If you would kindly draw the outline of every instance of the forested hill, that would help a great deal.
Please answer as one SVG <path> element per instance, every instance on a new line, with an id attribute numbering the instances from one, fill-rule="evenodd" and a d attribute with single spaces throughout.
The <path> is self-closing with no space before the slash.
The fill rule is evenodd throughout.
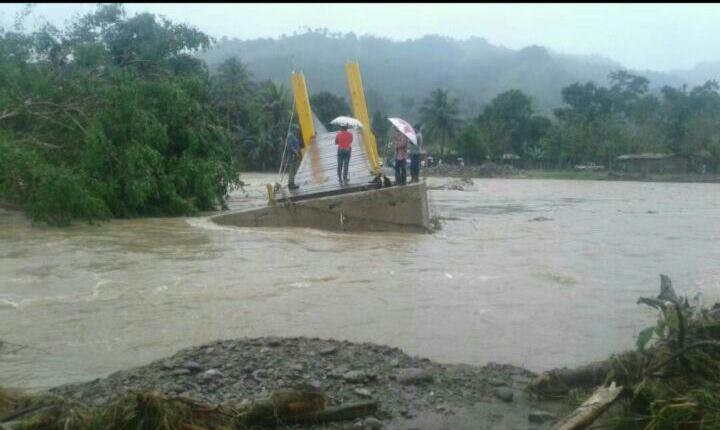
<path id="1" fill-rule="evenodd" d="M 352 34 L 340 35 L 318 30 L 275 39 L 231 40 L 224 38 L 212 49 L 201 54 L 212 70 L 228 57 L 236 56 L 247 65 L 257 79 L 268 79 L 288 85 L 291 70 L 303 70 L 311 94 L 326 90 L 348 99 L 343 64 L 348 59 L 359 60 L 370 111 L 383 111 L 414 118 L 422 101 L 435 88 L 446 88 L 460 98 L 463 116 L 476 116 L 482 107 L 498 94 L 510 89 L 519 89 L 532 97 L 539 112 L 548 113 L 562 104 L 561 89 L 575 82 L 595 81 L 598 85 L 606 85 L 609 72 L 623 68 L 621 64 L 601 57 L 558 54 L 537 45 L 515 50 L 494 45 L 479 37 L 463 41 L 432 35 L 410 41 L 397 41 L 369 36 L 358 37 Z M 651 89 L 667 85 L 678 86 L 684 82 L 670 74 L 642 72 L 650 81 Z"/>

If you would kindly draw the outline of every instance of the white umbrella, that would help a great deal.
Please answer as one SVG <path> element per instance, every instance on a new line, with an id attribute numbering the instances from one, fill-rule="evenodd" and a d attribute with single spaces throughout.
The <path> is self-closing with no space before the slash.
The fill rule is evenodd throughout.
<path id="1" fill-rule="evenodd" d="M 346 116 L 339 116 L 331 121 L 330 123 L 336 125 L 345 125 L 349 127 L 357 127 L 362 128 L 363 126 L 362 122 L 355 118 Z"/>
<path id="2" fill-rule="evenodd" d="M 413 145 L 417 145 L 417 134 L 413 127 L 406 121 L 400 118 L 387 118 L 395 127 L 397 129 L 407 137 Z"/>

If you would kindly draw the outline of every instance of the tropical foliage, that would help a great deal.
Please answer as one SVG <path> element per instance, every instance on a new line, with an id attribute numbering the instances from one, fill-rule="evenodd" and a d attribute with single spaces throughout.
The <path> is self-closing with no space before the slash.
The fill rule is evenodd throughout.
<path id="1" fill-rule="evenodd" d="M 322 123 L 327 126 L 335 118 L 339 116 L 352 116 L 351 110 L 344 98 L 335 95 L 329 92 L 321 92 L 311 96 L 309 100 L 313 111 Z"/>
<path id="2" fill-rule="evenodd" d="M 423 125 L 422 131 L 426 137 L 438 143 L 441 156 L 444 155 L 446 145 L 450 139 L 454 138 L 461 121 L 459 117 L 459 99 L 450 99 L 448 90 L 438 88 L 432 92 L 420 108 L 420 120 Z"/>
<path id="3" fill-rule="evenodd" d="M 223 205 L 225 196 L 239 180 L 238 173 L 241 168 L 265 170 L 278 166 L 292 107 L 287 89 L 269 81 L 257 83 L 239 59 L 227 59 L 211 78 L 205 63 L 192 54 L 209 47 L 213 40 L 197 29 L 146 13 L 128 16 L 121 5 L 107 4 L 60 29 L 48 24 L 32 32 L 23 30 L 21 19 L 13 30 L 0 28 L 0 201 L 21 206 L 33 220 L 63 226 L 75 219 L 92 220 L 116 217 L 179 215 L 215 209 Z"/>
<path id="4" fill-rule="evenodd" d="M 459 120 L 457 105 L 450 101 L 447 90 L 435 89 L 420 108 L 427 149 L 443 154 L 447 141 L 454 154 L 480 163 L 486 159 L 501 160 L 506 153 L 519 158 L 521 167 L 569 168 L 582 163 L 592 163 L 612 168 L 614 160 L 621 154 L 649 152 L 679 154 L 688 158 L 694 171 L 711 173 L 720 171 L 720 88 L 715 80 L 690 90 L 686 87 L 676 88 L 664 86 L 658 95 L 650 92 L 647 78 L 621 70 L 609 74 L 609 87 L 599 86 L 593 82 L 571 84 L 562 90 L 563 107 L 555 110 L 553 117 L 537 115 L 534 100 L 519 90 L 511 90 L 501 93 L 489 102 L 477 117 L 463 121 Z"/>
<path id="5" fill-rule="evenodd" d="M 215 65 L 212 76 L 197 54 L 213 45 L 210 37 L 194 28 L 145 13 L 128 16 L 121 5 L 109 3 L 61 28 L 47 24 L 26 32 L 20 18 L 14 29 L 0 29 L 0 201 L 21 206 L 33 220 L 62 226 L 77 218 L 89 221 L 111 217 L 178 215 L 219 208 L 238 179 L 239 170 L 274 170 L 279 164 L 293 108 L 288 88 L 271 80 L 257 81 L 241 59 L 230 57 Z M 568 168 L 580 163 L 595 163 L 610 167 L 619 154 L 642 152 L 672 152 L 688 157 L 694 170 L 720 172 L 720 88 L 715 80 L 693 88 L 665 86 L 654 92 L 648 78 L 622 70 L 609 73 L 607 79 L 567 85 L 558 94 L 563 104 L 549 116 L 541 116 L 536 97 L 514 88 L 500 93 L 483 106 L 449 88 L 435 88 L 420 104 L 408 89 L 399 88 L 402 115 L 419 116 L 426 149 L 441 155 L 449 152 L 478 163 L 512 154 L 525 166 Z M 389 92 L 365 89 L 374 130 L 382 143 L 389 126 L 385 116 L 396 116 Z M 310 101 L 322 122 L 351 111 L 344 99 L 328 92 L 317 92 Z M 430 38 L 422 42 L 446 56 L 447 41 Z M 540 60 L 548 56 L 539 49 L 522 51 L 524 57 Z M 370 67 L 366 76 L 371 83 L 383 76 Z"/>
<path id="6" fill-rule="evenodd" d="M 209 37 L 193 28 L 145 14 L 127 17 L 121 5 L 100 5 L 96 11 L 79 19 L 63 30 L 48 25 L 34 32 L 4 31 L 0 34 L 0 106 L 0 198 L 23 206 L 34 220 L 60 225 L 69 223 L 74 218 L 90 220 L 109 217 L 186 214 L 217 207 L 237 177 L 227 133 L 210 109 L 209 76 L 204 63 L 189 54 L 210 45 Z"/>

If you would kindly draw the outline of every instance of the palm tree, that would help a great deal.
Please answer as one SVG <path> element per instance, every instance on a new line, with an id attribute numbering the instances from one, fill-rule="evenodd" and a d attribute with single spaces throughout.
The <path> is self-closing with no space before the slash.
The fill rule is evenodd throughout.
<path id="1" fill-rule="evenodd" d="M 256 109 L 258 130 L 257 143 L 259 150 L 257 162 L 265 169 L 271 166 L 279 165 L 292 112 L 291 98 L 286 87 L 268 80 L 260 84 L 256 102 Z"/>
<path id="2" fill-rule="evenodd" d="M 235 57 L 232 57 L 222 63 L 218 68 L 218 72 L 213 78 L 213 92 L 216 108 L 222 115 L 225 120 L 226 126 L 229 130 L 233 124 L 242 123 L 247 122 L 250 95 L 253 91 L 252 75 L 241 61 Z"/>
<path id="3" fill-rule="evenodd" d="M 277 84 L 271 81 L 267 81 L 261 84 L 260 97 L 260 106 L 262 111 L 272 119 L 273 123 L 282 126 L 287 126 L 287 122 L 292 112 L 292 103 L 291 98 L 285 86 L 281 84 Z"/>
<path id="4" fill-rule="evenodd" d="M 448 95 L 449 91 L 438 88 L 431 93 L 420 108 L 420 117 L 423 124 L 423 129 L 428 137 L 439 140 L 440 146 L 440 154 L 444 156 L 444 150 L 447 143 L 450 139 L 454 137 L 456 131 L 462 122 L 458 117 L 459 111 L 459 99 L 449 100 Z"/>

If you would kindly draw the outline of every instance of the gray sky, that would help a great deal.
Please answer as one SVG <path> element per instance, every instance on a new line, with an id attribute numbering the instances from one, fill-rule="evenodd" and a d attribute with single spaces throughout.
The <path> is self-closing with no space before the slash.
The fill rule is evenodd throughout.
<path id="1" fill-rule="evenodd" d="M 174 4 L 125 4 L 130 13 L 145 11 L 164 15 L 174 21 L 186 22 L 215 37 L 225 36 L 245 39 L 261 37 L 275 37 L 305 28 L 327 28 L 331 31 L 383 36 L 398 40 L 419 37 L 426 34 L 439 34 L 464 39 L 472 36 L 483 37 L 492 43 L 515 49 L 535 44 L 566 53 L 583 54 L 598 54 L 618 61 L 630 68 L 664 70 L 692 68 L 698 61 L 720 61 L 720 5 L 711 4 L 368 4 Z M 76 13 L 94 10 L 94 4 L 87 3 L 69 4 L 37 4 L 34 15 L 45 17 L 55 24 L 61 24 Z M 0 22 L 6 27 L 12 25 L 16 13 L 23 7 L 19 4 L 0 4 Z"/>

